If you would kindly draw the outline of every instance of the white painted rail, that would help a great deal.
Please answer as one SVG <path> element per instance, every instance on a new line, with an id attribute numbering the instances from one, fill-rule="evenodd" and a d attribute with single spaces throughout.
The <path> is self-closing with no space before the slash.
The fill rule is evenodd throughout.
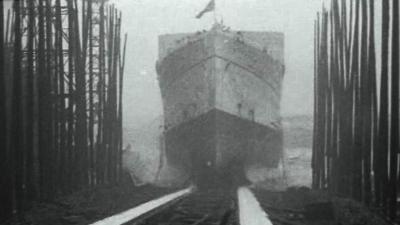
<path id="1" fill-rule="evenodd" d="M 119 225 L 130 221 L 142 215 L 151 211 L 176 199 L 184 196 L 192 192 L 193 188 L 194 187 L 189 187 L 189 188 L 181 190 L 176 192 L 150 201 L 142 204 L 133 208 L 112 216 L 99 221 L 92 224 L 90 225 Z"/>
<path id="2" fill-rule="evenodd" d="M 239 221 L 240 225 L 272 225 L 272 223 L 269 219 L 268 216 L 261 207 L 259 203 L 253 194 L 248 188 L 244 187 L 239 187 L 238 191 Z"/>

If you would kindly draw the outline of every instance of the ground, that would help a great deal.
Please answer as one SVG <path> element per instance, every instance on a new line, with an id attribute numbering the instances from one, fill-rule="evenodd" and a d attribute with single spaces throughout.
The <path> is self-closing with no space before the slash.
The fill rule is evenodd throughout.
<path id="1" fill-rule="evenodd" d="M 30 209 L 18 217 L 6 222 L 0 224 L 5 225 L 85 225 L 107 217 L 119 212 L 123 211 L 150 200 L 174 191 L 171 189 L 159 188 L 146 185 L 147 186 L 136 187 L 130 182 L 126 182 L 113 186 L 104 186 L 80 191 L 64 197 L 58 198 L 50 202 L 35 202 Z"/>
<path id="2" fill-rule="evenodd" d="M 260 202 L 261 207 L 265 210 L 274 224 L 278 225 L 282 224 L 295 225 L 391 225 L 384 218 L 374 213 L 368 208 L 357 202 L 349 199 L 334 197 L 323 191 L 317 190 L 312 190 L 306 187 L 292 187 L 282 192 L 276 192 L 261 190 L 260 189 L 254 190 L 257 198 Z"/>

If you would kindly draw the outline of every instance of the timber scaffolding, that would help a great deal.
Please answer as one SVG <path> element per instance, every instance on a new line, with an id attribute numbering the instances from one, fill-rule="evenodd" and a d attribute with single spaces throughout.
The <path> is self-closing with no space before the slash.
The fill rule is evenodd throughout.
<path id="1" fill-rule="evenodd" d="M 399 164 L 399 54 L 399 4 L 397 0 L 379 2 L 382 6 L 382 31 L 378 34 L 381 38 L 381 70 L 380 83 L 377 70 L 375 46 L 376 20 L 373 0 L 358 0 L 354 1 L 340 0 L 331 0 L 331 6 L 329 10 L 324 7 L 315 22 L 315 100 L 313 157 L 312 162 L 314 188 L 327 189 L 334 194 L 353 198 L 375 209 L 395 221 L 398 212 Z M 388 48 L 391 40 L 391 50 Z"/>
<path id="2" fill-rule="evenodd" d="M 7 3 L 0 1 L 0 72 L 0 157 L 3 161 L 0 165 L 1 176 L 0 185 L 0 219 L 7 218 L 26 209 L 32 201 L 44 199 L 50 200 L 60 195 L 70 193 L 86 187 L 92 187 L 103 184 L 113 184 L 119 182 L 122 172 L 122 102 L 123 78 L 126 42 L 121 42 L 121 13 L 105 0 L 18 0 Z M 3 12 L 8 8 L 7 15 Z"/>

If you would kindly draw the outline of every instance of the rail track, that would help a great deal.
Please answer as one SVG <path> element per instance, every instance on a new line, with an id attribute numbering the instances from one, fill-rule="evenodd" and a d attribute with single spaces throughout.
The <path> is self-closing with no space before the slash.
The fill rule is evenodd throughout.
<path id="1" fill-rule="evenodd" d="M 226 189 L 227 188 L 199 189 L 190 187 L 148 202 L 136 207 L 104 219 L 92 224 L 93 225 L 118 225 L 122 224 L 129 225 L 272 225 L 271 221 L 250 189 L 245 187 Z"/>
<path id="2" fill-rule="evenodd" d="M 122 224 L 135 225 L 335 225 L 339 224 L 348 225 L 360 224 L 373 225 L 394 224 L 373 213 L 359 203 L 346 199 L 335 198 L 322 191 L 316 191 L 306 188 L 289 188 L 284 191 L 270 191 L 259 189 L 250 189 L 246 187 L 241 187 L 233 189 L 198 189 L 190 187 L 147 202 L 141 205 L 99 221 L 91 225 L 118 225 Z"/>
<path id="3" fill-rule="evenodd" d="M 148 216 L 144 218 L 140 218 L 125 224 L 146 225 L 165 225 L 169 224 L 180 225 L 238 225 L 237 213 L 236 194 L 235 190 L 229 191 L 222 189 L 210 189 L 208 190 L 199 190 L 179 201 Z"/>

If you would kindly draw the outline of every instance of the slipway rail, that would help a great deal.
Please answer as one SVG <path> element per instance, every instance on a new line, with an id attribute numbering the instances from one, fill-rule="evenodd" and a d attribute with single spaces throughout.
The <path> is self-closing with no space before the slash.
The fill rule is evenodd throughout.
<path id="1" fill-rule="evenodd" d="M 227 190 L 223 189 L 211 189 L 194 191 L 194 187 L 191 187 L 148 202 L 123 212 L 96 222 L 90 225 L 115 225 L 126 224 L 145 225 L 149 224 L 156 225 L 166 224 L 183 225 L 199 225 L 203 224 L 234 225 L 273 225 L 268 216 L 264 211 L 250 189 L 246 187 L 241 187 L 236 190 L 234 189 Z"/>
<path id="2" fill-rule="evenodd" d="M 246 187 L 240 187 L 238 190 L 238 199 L 239 215 L 239 219 L 240 225 L 272 225 L 272 223 L 269 219 L 268 216 L 261 207 L 259 203 L 251 191 Z"/>
<path id="3" fill-rule="evenodd" d="M 236 197 L 236 190 L 232 189 L 217 188 L 213 189 L 199 189 L 170 207 L 165 207 L 164 209 L 160 210 L 144 219 L 134 220 L 130 223 L 126 224 L 143 225 L 238 225 L 237 221 L 237 211 L 235 205 Z"/>
<path id="4" fill-rule="evenodd" d="M 184 197 L 192 192 L 194 190 L 193 186 L 188 188 L 184 189 L 168 195 L 158 198 L 142 204 L 133 208 L 112 216 L 99 221 L 90 225 L 118 225 L 126 223 L 146 214 L 156 209 L 174 201 Z"/>

